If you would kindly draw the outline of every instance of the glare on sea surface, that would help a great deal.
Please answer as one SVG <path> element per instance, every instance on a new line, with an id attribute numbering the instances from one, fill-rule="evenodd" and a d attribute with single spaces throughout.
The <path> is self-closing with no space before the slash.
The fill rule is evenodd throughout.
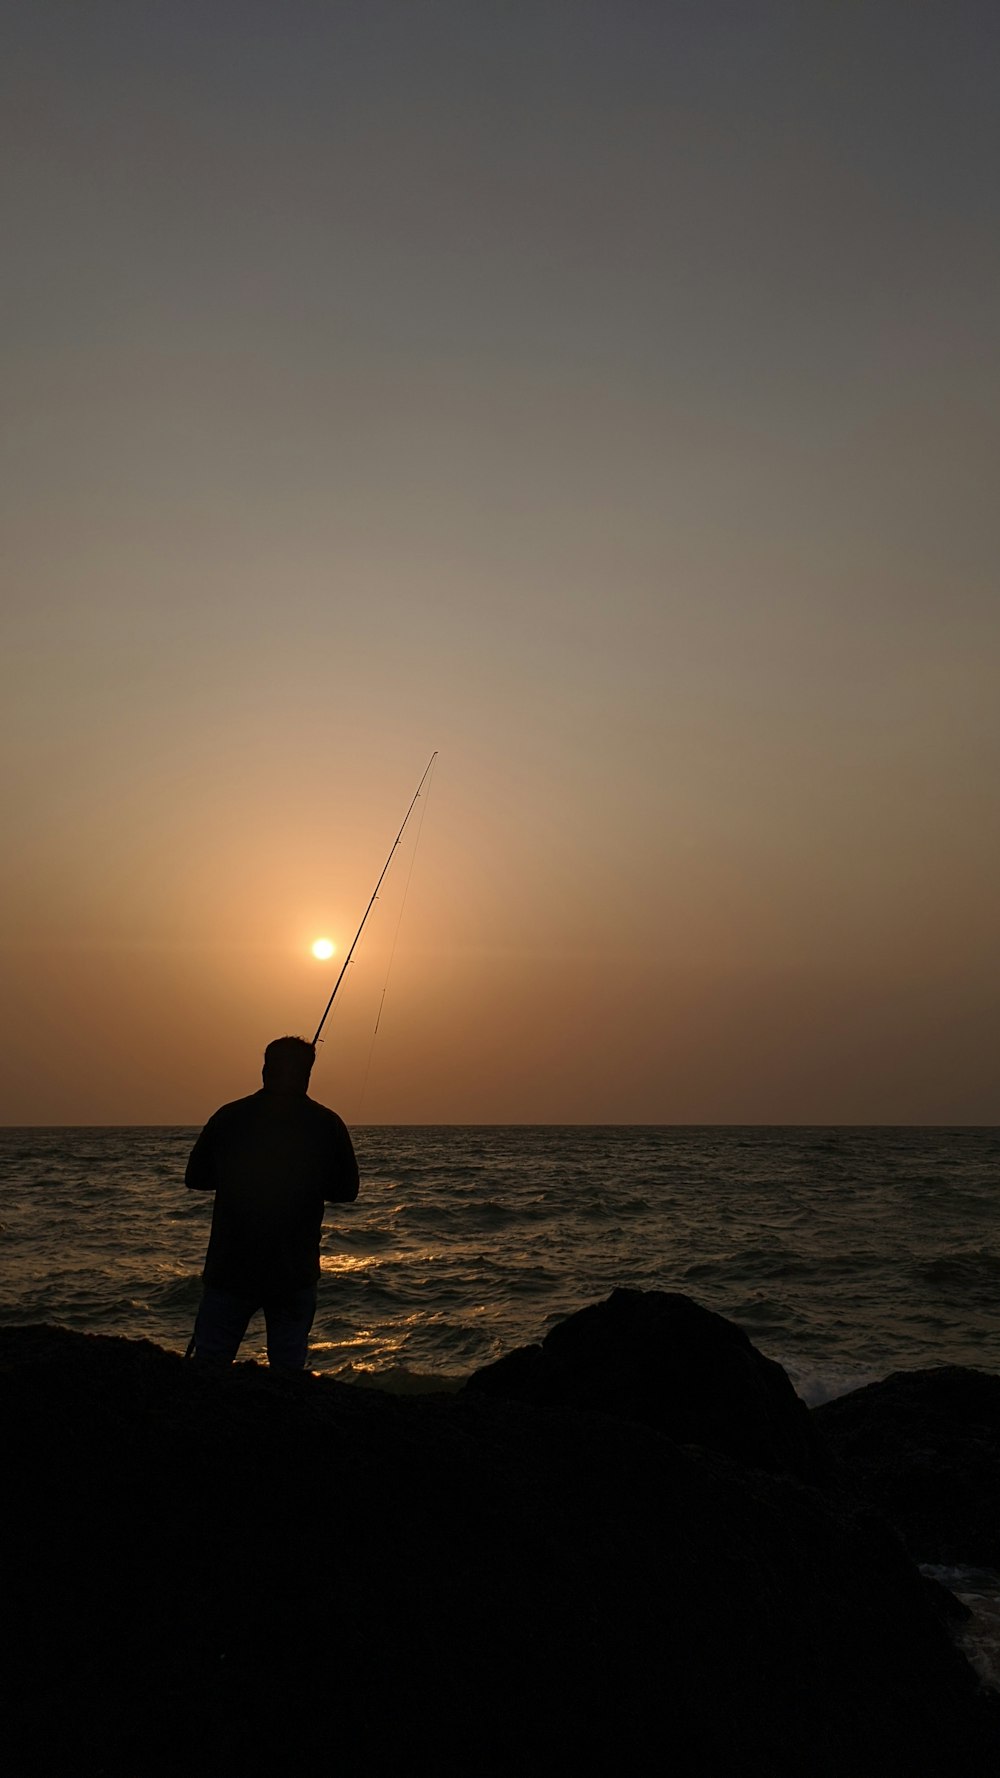
<path id="1" fill-rule="evenodd" d="M 313 956 L 319 960 L 326 960 L 333 956 L 335 948 L 334 944 L 327 938 L 317 938 L 311 948 Z"/>

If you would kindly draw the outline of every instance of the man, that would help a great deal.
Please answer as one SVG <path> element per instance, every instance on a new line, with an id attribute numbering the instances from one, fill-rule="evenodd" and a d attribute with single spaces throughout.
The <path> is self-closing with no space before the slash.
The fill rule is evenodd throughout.
<path id="1" fill-rule="evenodd" d="M 253 1313 L 262 1306 L 266 1318 L 268 1363 L 286 1370 L 303 1370 L 316 1303 L 320 1237 L 325 1203 L 355 1201 L 359 1187 L 358 1167 L 350 1135 L 338 1114 L 306 1096 L 316 1047 L 302 1038 L 287 1036 L 272 1041 L 265 1050 L 261 1091 L 221 1107 L 209 1120 L 193 1148 L 184 1177 L 188 1189 L 215 1191 L 212 1227 L 203 1275 L 204 1287 L 191 1349 L 195 1358 L 233 1362 Z"/>

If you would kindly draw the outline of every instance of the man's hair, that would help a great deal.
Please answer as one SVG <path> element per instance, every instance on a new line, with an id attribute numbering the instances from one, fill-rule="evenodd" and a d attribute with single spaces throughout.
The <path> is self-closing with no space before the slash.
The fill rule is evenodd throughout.
<path id="1" fill-rule="evenodd" d="M 269 1042 L 264 1053 L 264 1074 L 276 1080 L 283 1080 L 307 1086 L 315 1058 L 315 1045 L 301 1037 L 293 1036 L 284 1036 Z"/>

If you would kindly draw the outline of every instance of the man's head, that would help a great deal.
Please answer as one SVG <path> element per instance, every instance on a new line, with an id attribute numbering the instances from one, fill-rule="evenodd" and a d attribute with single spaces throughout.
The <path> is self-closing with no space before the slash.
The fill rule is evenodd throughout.
<path id="1" fill-rule="evenodd" d="M 292 1036 L 283 1036 L 269 1043 L 265 1049 L 262 1077 L 264 1086 L 272 1090 L 305 1093 L 308 1088 L 311 1070 L 315 1059 L 315 1046 L 303 1038 Z"/>

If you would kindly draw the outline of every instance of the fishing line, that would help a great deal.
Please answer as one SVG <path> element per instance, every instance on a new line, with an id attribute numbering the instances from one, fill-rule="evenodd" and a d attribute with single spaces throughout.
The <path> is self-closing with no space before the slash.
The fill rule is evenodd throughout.
<path id="1" fill-rule="evenodd" d="M 422 833 L 422 828 L 429 802 L 430 786 L 420 816 L 391 947 L 377 1015 L 371 1039 L 357 1107 L 356 1121 L 360 1121 L 361 1111 L 368 1081 L 374 1049 L 381 1018 L 407 897 Z"/>
<path id="2" fill-rule="evenodd" d="M 379 877 L 365 912 L 337 978 L 323 1014 L 312 1041 L 314 1046 L 318 1042 L 337 993 L 376 899 L 413 809 L 432 770 L 437 754 L 435 749 L 422 776 Z"/>

